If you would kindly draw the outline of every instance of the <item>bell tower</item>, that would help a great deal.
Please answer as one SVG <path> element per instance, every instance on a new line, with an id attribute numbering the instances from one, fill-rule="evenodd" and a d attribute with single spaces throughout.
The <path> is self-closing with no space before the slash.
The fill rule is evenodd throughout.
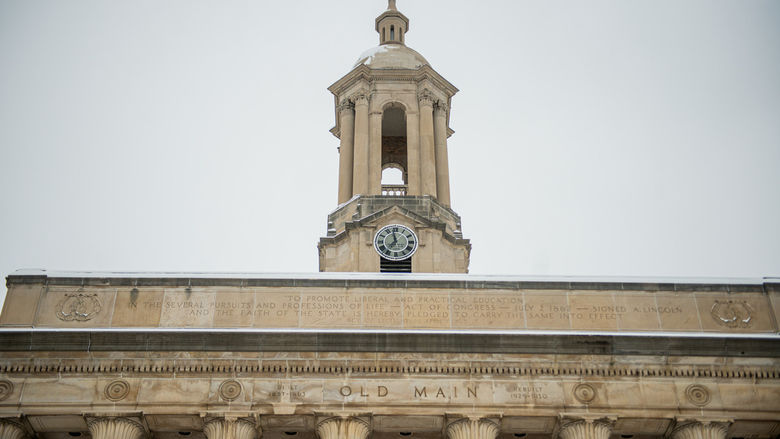
<path id="1" fill-rule="evenodd" d="M 337 122 L 331 132 L 340 139 L 339 162 L 338 206 L 328 217 L 327 235 L 318 243 L 320 271 L 467 273 L 471 243 L 462 237 L 460 216 L 451 209 L 447 146 L 447 138 L 454 133 L 449 127 L 449 114 L 452 98 L 458 90 L 431 67 L 427 60 L 404 43 L 410 20 L 397 10 L 395 0 L 389 0 L 388 9 L 375 19 L 375 28 L 379 35 L 379 45 L 364 52 L 350 72 L 328 88 L 334 95 Z"/>

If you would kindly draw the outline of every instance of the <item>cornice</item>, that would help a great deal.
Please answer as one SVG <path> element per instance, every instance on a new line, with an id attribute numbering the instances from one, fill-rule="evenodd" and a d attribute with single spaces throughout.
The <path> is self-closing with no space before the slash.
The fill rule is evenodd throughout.
<path id="1" fill-rule="evenodd" d="M 356 82 L 362 80 L 370 82 L 383 81 L 394 81 L 415 83 L 428 80 L 447 95 L 448 99 L 455 95 L 459 90 L 431 67 L 427 65 L 425 65 L 416 70 L 404 69 L 372 69 L 365 65 L 360 65 L 337 81 L 328 88 L 334 95 L 339 96 Z"/>
<path id="2" fill-rule="evenodd" d="M 580 379 L 586 377 L 594 379 L 632 378 L 681 379 L 780 380 L 780 365 L 766 366 L 726 365 L 721 366 L 684 364 L 676 365 L 645 365 L 605 363 L 584 365 L 579 363 L 542 364 L 531 361 L 511 361 L 405 360 L 313 360 L 271 359 L 264 360 L 208 358 L 192 359 L 130 359 L 114 360 L 89 358 L 79 359 L 52 359 L 38 360 L 17 358 L 0 360 L 0 376 L 17 377 L 30 377 L 112 375 L 120 374 L 124 377 L 207 376 L 278 377 L 282 375 L 293 375 L 297 378 L 339 376 L 348 375 L 352 378 L 407 377 L 450 377 L 480 379 L 499 379 L 507 377 L 548 377 Z"/>

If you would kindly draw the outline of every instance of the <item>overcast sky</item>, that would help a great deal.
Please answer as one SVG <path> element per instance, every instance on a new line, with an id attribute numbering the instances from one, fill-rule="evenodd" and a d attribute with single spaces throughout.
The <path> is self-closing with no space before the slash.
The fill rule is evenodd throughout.
<path id="1" fill-rule="evenodd" d="M 338 140 L 327 131 L 334 125 L 333 97 L 325 88 L 349 72 L 361 52 L 379 43 L 373 20 L 386 8 L 385 0 L 211 1 L 70 1 L 0 0 L 0 275 L 22 268 L 59 270 L 317 272 L 317 243 L 337 202 Z M 462 216 L 464 237 L 472 239 L 471 274 L 634 276 L 780 276 L 780 2 L 771 0 L 503 1 L 398 0 L 398 8 L 412 20 L 406 41 L 461 91 L 453 99 L 449 148 L 453 208 Z"/>

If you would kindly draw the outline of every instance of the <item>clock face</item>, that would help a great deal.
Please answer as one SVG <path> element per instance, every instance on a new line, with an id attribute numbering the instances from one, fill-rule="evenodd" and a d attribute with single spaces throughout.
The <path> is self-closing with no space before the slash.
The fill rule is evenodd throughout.
<path id="1" fill-rule="evenodd" d="M 389 260 L 397 261 L 406 259 L 412 256 L 415 252 L 418 246 L 418 242 L 416 234 L 409 228 L 405 226 L 397 224 L 391 224 L 380 229 L 375 236 L 374 241 L 374 246 L 377 252 L 383 257 Z"/>

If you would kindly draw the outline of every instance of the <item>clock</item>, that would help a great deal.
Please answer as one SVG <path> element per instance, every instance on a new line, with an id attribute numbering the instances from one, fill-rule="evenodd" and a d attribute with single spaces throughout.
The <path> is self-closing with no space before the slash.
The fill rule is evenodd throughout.
<path id="1" fill-rule="evenodd" d="M 418 240 L 416 235 L 410 228 L 403 225 L 396 224 L 392 224 L 383 227 L 377 232 L 374 238 L 374 246 L 376 251 L 383 257 L 388 260 L 397 261 L 408 259 L 414 254 L 418 246 Z"/>

